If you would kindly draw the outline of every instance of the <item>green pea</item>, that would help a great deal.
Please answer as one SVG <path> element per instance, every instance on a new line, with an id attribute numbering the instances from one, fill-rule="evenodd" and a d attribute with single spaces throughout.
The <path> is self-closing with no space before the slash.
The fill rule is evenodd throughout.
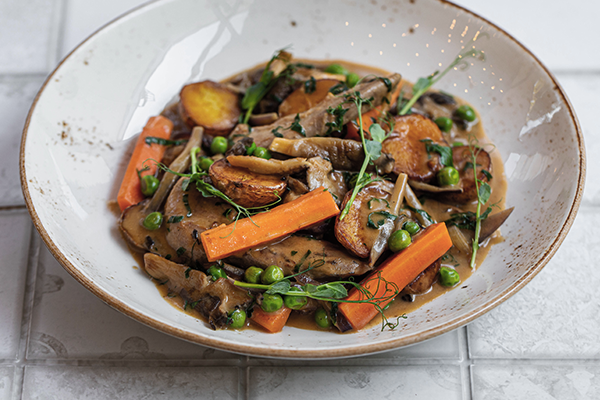
<path id="1" fill-rule="evenodd" d="M 453 167 L 448 166 L 441 169 L 437 174 L 437 179 L 440 186 L 455 185 L 459 183 L 460 179 L 460 175 L 457 169 Z"/>
<path id="2" fill-rule="evenodd" d="M 393 252 L 397 252 L 406 248 L 410 245 L 412 241 L 410 233 L 405 230 L 401 229 L 402 230 L 397 230 L 393 232 L 388 241 L 388 245 L 389 249 Z"/>
<path id="3" fill-rule="evenodd" d="M 454 286 L 460 282 L 460 277 L 458 273 L 455 269 L 444 266 L 442 266 L 439 271 L 440 278 L 439 281 L 442 286 L 450 287 Z"/>
<path id="4" fill-rule="evenodd" d="M 451 119 L 447 117 L 439 117 L 434 120 L 434 121 L 442 132 L 448 132 L 451 130 L 453 123 Z"/>
<path id="5" fill-rule="evenodd" d="M 158 212 L 153 212 L 146 216 L 146 217 L 143 222 L 143 225 L 146 229 L 151 230 L 155 230 L 159 229 L 162 224 L 163 220 L 163 217 L 162 213 Z"/>
<path id="6" fill-rule="evenodd" d="M 153 195 L 156 191 L 157 190 L 160 183 L 160 182 L 155 176 L 151 175 L 146 175 L 144 176 L 143 176 L 140 183 L 141 183 L 141 190 L 144 195 L 144 196 L 149 197 Z"/>
<path id="7" fill-rule="evenodd" d="M 226 152 L 228 148 L 228 143 L 226 138 L 221 136 L 217 136 L 215 137 L 214 137 L 210 148 L 212 153 L 215 154 L 222 154 Z"/>
<path id="8" fill-rule="evenodd" d="M 346 78 L 346 82 L 347 86 L 351 88 L 355 86 L 359 81 L 361 78 L 355 73 L 349 73 Z"/>
<path id="9" fill-rule="evenodd" d="M 413 236 L 420 231 L 420 227 L 416 222 L 412 221 L 408 221 L 403 224 L 402 229 L 406 231 L 412 236 Z"/>
<path id="10" fill-rule="evenodd" d="M 261 282 L 261 277 L 263 273 L 264 272 L 262 268 L 252 266 L 247 269 L 246 270 L 244 276 L 246 281 L 250 283 L 257 284 Z"/>
<path id="11" fill-rule="evenodd" d="M 278 294 L 264 294 L 263 299 L 261 304 L 261 308 L 266 312 L 274 312 L 279 310 L 283 305 L 283 301 L 282 297 Z"/>
<path id="12" fill-rule="evenodd" d="M 333 64 L 329 65 L 324 71 L 328 73 L 340 75 L 345 75 L 345 76 L 349 74 L 349 72 L 346 68 L 339 64 Z"/>
<path id="13" fill-rule="evenodd" d="M 271 284 L 283 279 L 284 278 L 284 274 L 281 268 L 275 265 L 271 265 L 265 269 L 261 277 L 261 282 L 264 284 Z"/>
<path id="14" fill-rule="evenodd" d="M 456 109 L 455 114 L 458 118 L 462 119 L 469 122 L 473 122 L 476 118 L 476 115 L 474 109 L 468 105 L 462 105 Z"/>
<path id="15" fill-rule="evenodd" d="M 227 276 L 224 270 L 216 265 L 212 265 L 208 270 L 208 274 L 212 276 L 212 280 L 215 281 L 219 279 L 220 278 L 227 278 Z"/>
<path id="16" fill-rule="evenodd" d="M 201 157 L 200 160 L 199 164 L 200 168 L 204 171 L 208 171 L 210 167 L 214 162 L 211 158 L 205 157 Z"/>
<path id="17" fill-rule="evenodd" d="M 257 147 L 255 142 L 252 142 L 252 144 L 250 146 L 246 147 L 246 155 L 253 155 L 253 154 Z"/>
<path id="18" fill-rule="evenodd" d="M 319 308 L 315 313 L 314 317 L 316 323 L 318 327 L 325 329 L 329 328 L 333 325 L 330 317 L 324 308 Z"/>
<path id="19" fill-rule="evenodd" d="M 307 303 L 307 298 L 304 296 L 284 296 L 284 302 L 286 306 L 287 307 L 293 310 L 298 310 L 305 306 Z M 291 287 L 289 291 L 287 292 L 303 292 L 301 288 L 295 287 Z"/>
<path id="20" fill-rule="evenodd" d="M 230 321 L 229 327 L 233 329 L 240 329 L 244 327 L 245 325 L 247 316 L 245 311 L 241 309 L 236 309 L 228 314 L 229 317 L 231 322 Z"/>
<path id="21" fill-rule="evenodd" d="M 261 147 L 256 147 L 256 148 L 253 153 L 253 157 L 254 156 L 265 159 L 269 159 L 272 157 L 270 152 L 267 148 Z"/>

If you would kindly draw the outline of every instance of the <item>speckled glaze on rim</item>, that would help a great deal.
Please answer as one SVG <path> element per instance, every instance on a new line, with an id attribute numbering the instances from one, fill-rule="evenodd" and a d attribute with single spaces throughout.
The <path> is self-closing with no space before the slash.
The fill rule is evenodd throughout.
<path id="1" fill-rule="evenodd" d="M 155 315 L 135 302 L 136 295 L 126 281 L 110 286 L 122 269 L 112 271 L 110 267 L 89 261 L 95 259 L 110 258 L 113 254 L 98 254 L 98 249 L 85 238 L 85 231 L 75 231 L 80 221 L 101 223 L 108 213 L 103 211 L 97 215 L 88 211 L 103 207 L 115 190 L 111 180 L 99 189 L 83 181 L 84 174 L 104 169 L 104 164 L 92 160 L 101 158 L 106 165 L 118 165 L 117 171 L 110 170 L 109 176 L 114 181 L 130 143 L 126 139 L 140 129 L 140 122 L 166 105 L 178 91 L 181 84 L 201 77 L 218 79 L 263 60 L 281 43 L 262 43 L 248 62 L 226 71 L 205 57 L 203 63 L 191 61 L 191 72 L 177 82 L 165 82 L 165 95 L 159 96 L 163 87 L 157 84 L 153 93 L 146 89 L 164 63 L 156 63 L 157 53 L 142 62 L 148 65 L 148 71 L 140 71 L 146 88 L 133 87 L 132 91 L 143 92 L 144 96 L 126 97 L 121 105 L 111 99 L 111 92 L 101 93 L 98 108 L 107 107 L 118 116 L 121 108 L 129 110 L 120 115 L 121 120 L 108 126 L 96 136 L 95 128 L 105 123 L 90 113 L 78 119 L 46 122 L 55 114 L 69 115 L 59 104 L 49 105 L 50 100 L 63 99 L 66 109 L 70 101 L 83 101 L 76 97 L 87 81 L 70 81 L 76 73 L 87 74 L 85 69 L 108 57 L 101 38 L 113 35 L 112 43 L 119 39 L 142 43 L 143 33 L 140 23 L 169 20 L 168 10 L 198 10 L 204 7 L 216 16 L 206 24 L 216 32 L 224 25 L 229 24 L 232 36 L 236 32 L 240 35 L 223 44 L 218 51 L 227 52 L 227 45 L 239 52 L 252 32 L 251 21 L 258 20 L 275 3 L 279 9 L 271 12 L 279 17 L 286 15 L 297 27 L 328 14 L 318 7 L 303 14 L 303 9 L 292 2 L 238 2 L 234 4 L 211 2 L 187 2 L 183 0 L 153 2 L 133 10 L 103 27 L 72 52 L 47 79 L 32 105 L 23 133 L 20 156 L 21 181 L 25 200 L 35 226 L 52 253 L 71 275 L 110 306 L 147 325 L 180 338 L 222 350 L 265 357 L 306 358 L 312 359 L 346 357 L 386 351 L 432 338 L 468 323 L 501 303 L 519 290 L 537 274 L 555 253 L 571 227 L 581 199 L 585 175 L 585 152 L 581 130 L 571 104 L 555 79 L 536 57 L 512 37 L 493 24 L 471 12 L 451 3 L 439 0 L 420 0 L 408 2 L 386 2 L 374 11 L 375 6 L 342 4 L 349 10 L 338 22 L 350 21 L 350 29 L 360 22 L 352 17 L 352 12 L 372 22 L 379 17 L 396 36 L 409 37 L 416 30 L 424 28 L 429 20 L 448 21 L 447 25 L 434 25 L 433 33 L 462 23 L 488 33 L 494 43 L 494 49 L 486 48 L 488 59 L 495 57 L 494 50 L 499 47 L 496 65 L 502 65 L 504 55 L 519 55 L 522 66 L 513 69 L 515 87 L 505 85 L 506 95 L 495 103 L 487 114 L 484 102 L 479 104 L 467 95 L 462 96 L 479 107 L 489 134 L 498 144 L 506 162 L 509 181 L 509 205 L 525 208 L 531 198 L 539 199 L 540 216 L 537 220 L 526 213 L 521 217 L 530 219 L 532 227 L 528 232 L 508 227 L 504 233 L 507 238 L 503 255 L 489 255 L 494 265 L 504 263 L 508 272 L 498 279 L 501 268 L 486 270 L 485 263 L 468 282 L 471 287 L 468 293 L 456 291 L 429 304 L 409 319 L 409 323 L 424 326 L 418 331 L 406 325 L 397 333 L 360 332 L 347 335 L 332 335 L 337 342 L 348 342 L 346 346 L 327 342 L 329 338 L 319 334 L 309 344 L 296 346 L 293 342 L 308 335 L 286 328 L 282 334 L 268 335 L 256 332 L 214 332 L 199 324 L 195 330 L 186 316 L 171 309 L 169 316 Z M 361 53 L 352 53 L 352 48 L 363 48 L 371 51 L 372 42 L 361 42 L 377 25 L 366 24 L 357 28 L 356 38 L 351 47 L 342 51 L 319 51 L 319 40 L 333 32 L 325 30 L 301 43 L 296 54 L 302 57 L 343 58 L 361 62 Z M 513 127 L 508 123 L 494 135 L 489 125 L 501 126 L 499 117 L 516 114 L 530 103 L 528 96 L 508 96 L 514 89 L 538 83 L 548 91 L 534 89 L 533 98 L 542 110 L 530 109 L 524 121 Z M 461 74 L 456 81 L 446 80 L 440 87 L 446 91 L 463 90 L 482 94 L 485 99 L 491 99 L 502 85 L 492 89 L 474 84 L 480 79 L 465 79 Z M 406 46 L 413 53 L 406 66 L 408 78 L 412 80 L 427 73 L 424 69 L 411 70 L 410 65 L 432 56 L 423 51 L 419 56 L 411 47 L 411 42 L 404 44 L 399 39 L 397 47 Z M 192 30 L 171 34 L 173 42 L 160 45 L 172 49 L 203 30 Z M 406 11 L 403 22 L 414 20 L 400 29 L 400 22 L 390 20 L 394 7 Z M 55 180 L 42 181 L 40 176 L 53 165 L 60 171 Z M 120 64 L 113 73 L 106 72 L 114 80 L 132 73 Z M 299 35 L 295 32 L 288 34 L 284 28 L 273 26 L 273 33 L 282 28 L 282 40 Z M 373 66 L 396 62 L 397 54 L 388 59 L 374 60 Z M 154 287 L 146 280 L 143 290 L 151 293 L 162 302 Z M 89 192 L 99 193 L 99 199 L 91 199 L 89 203 L 79 202 Z M 118 131 L 120 135 L 108 141 L 101 135 L 107 131 Z M 559 125 L 541 135 L 536 132 L 552 123 Z M 120 241 L 114 250 L 122 256 L 126 250 Z M 536 146 L 557 149 L 555 153 L 537 151 Z M 516 147 L 531 148 L 531 153 L 513 151 Z M 40 127 L 52 127 L 54 122 L 60 123 L 55 132 Z M 138 108 L 126 106 L 133 100 L 140 100 Z M 116 241 L 120 239 L 114 231 L 106 237 Z M 169 53 L 165 50 L 160 61 L 169 60 Z M 94 142 L 87 147 L 78 137 Z M 131 36 L 127 36 L 123 27 L 132 28 Z M 133 286 L 143 281 L 134 276 Z M 549 173 L 552 165 L 560 174 Z M 365 58 L 374 58 L 377 52 L 371 52 Z M 102 67 L 114 65 L 108 59 Z M 440 323 L 431 323 L 433 314 Z M 389 37 L 384 37 L 376 43 L 384 43 Z M 153 105 L 148 93 L 156 97 Z M 342 39 L 330 39 L 340 45 Z M 496 72 L 503 73 L 502 67 L 496 67 Z M 519 141 L 517 147 L 508 140 Z M 556 143 L 562 139 L 564 144 L 559 147 Z M 138 38 L 134 29 L 141 29 Z M 424 41 L 418 34 L 415 41 Z M 513 139 L 503 139 L 511 133 Z M 547 215 L 559 215 L 550 220 Z M 173 29 L 166 24 L 163 30 Z M 239 18 L 247 18 L 240 25 Z M 61 213 L 65 206 L 69 213 Z M 75 171 L 83 165 L 81 173 Z M 48 147 L 48 154 L 41 152 Z"/>

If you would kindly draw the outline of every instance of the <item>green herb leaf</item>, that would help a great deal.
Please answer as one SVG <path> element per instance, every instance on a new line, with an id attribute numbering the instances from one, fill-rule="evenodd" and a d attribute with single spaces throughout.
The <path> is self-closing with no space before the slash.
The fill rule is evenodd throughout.
<path id="1" fill-rule="evenodd" d="M 290 282 L 287 278 L 277 282 L 272 285 L 265 293 L 270 294 L 283 294 L 281 295 L 287 294 L 290 290 L 291 284 L 290 286 Z"/>
<path id="2" fill-rule="evenodd" d="M 349 89 L 347 85 L 343 82 L 341 82 L 333 86 L 329 89 L 329 92 L 335 95 L 337 95 Z"/>
<path id="3" fill-rule="evenodd" d="M 409 210 L 415 213 L 419 214 L 425 219 L 431 223 L 433 224 L 434 222 L 433 218 L 424 210 L 417 209 L 409 206 L 406 206 Z"/>
<path id="4" fill-rule="evenodd" d="M 487 203 L 491 194 L 491 188 L 489 184 L 485 182 L 482 182 L 478 192 L 479 201 L 483 204 Z"/>
<path id="5" fill-rule="evenodd" d="M 309 80 L 305 81 L 304 85 L 305 93 L 308 94 L 315 92 L 316 88 L 316 81 L 314 77 L 312 75 Z"/>
<path id="6" fill-rule="evenodd" d="M 376 212 L 372 212 L 368 215 L 367 222 L 367 227 L 374 229 L 378 229 L 382 226 L 383 226 L 387 218 L 394 220 L 398 217 L 386 211 L 374 211 Z M 373 214 L 382 216 L 383 218 L 374 222 L 373 222 L 372 218 Z"/>
<path id="7" fill-rule="evenodd" d="M 290 130 L 294 131 L 300 134 L 304 137 L 306 137 L 306 132 L 304 128 L 300 123 L 300 118 L 298 113 L 290 127 Z"/>
<path id="8" fill-rule="evenodd" d="M 153 144 L 157 144 L 165 146 L 175 146 L 187 143 L 187 140 L 170 140 L 157 137 L 154 137 L 150 136 L 145 138 L 145 143 L 149 145 Z"/>
<path id="9" fill-rule="evenodd" d="M 381 155 L 382 145 L 382 143 L 376 141 L 370 140 L 366 141 L 365 152 L 366 153 L 368 154 L 370 159 L 374 160 L 378 159 Z"/>
<path id="10" fill-rule="evenodd" d="M 372 202 L 374 201 L 381 202 L 385 202 L 387 208 L 390 208 L 390 204 L 388 200 L 384 199 L 375 198 L 371 198 L 368 202 L 367 204 L 369 209 L 372 209 Z"/>
<path id="11" fill-rule="evenodd" d="M 372 139 L 380 143 L 382 143 L 388 136 L 379 123 L 375 123 L 370 126 L 369 131 L 371 135 Z"/>
<path id="12" fill-rule="evenodd" d="M 310 255 L 311 254 L 311 250 L 307 250 L 307 251 L 303 256 L 299 262 L 295 265 L 294 269 L 294 273 L 298 273 L 299 272 L 302 265 Z M 292 255 L 294 255 L 293 253 Z"/>
<path id="13" fill-rule="evenodd" d="M 183 216 L 171 216 L 167 221 L 167 223 L 177 223 L 181 222 L 184 218 Z"/>
<path id="14" fill-rule="evenodd" d="M 481 172 L 485 175 L 488 180 L 489 181 L 493 179 L 493 178 L 492 174 L 488 171 L 484 169 L 482 169 Z"/>
<path id="15" fill-rule="evenodd" d="M 425 142 L 426 150 L 429 154 L 434 152 L 440 155 L 440 161 L 442 165 L 452 167 L 454 166 L 453 161 L 452 147 L 443 146 L 435 143 L 430 139 L 422 139 L 421 142 Z"/>

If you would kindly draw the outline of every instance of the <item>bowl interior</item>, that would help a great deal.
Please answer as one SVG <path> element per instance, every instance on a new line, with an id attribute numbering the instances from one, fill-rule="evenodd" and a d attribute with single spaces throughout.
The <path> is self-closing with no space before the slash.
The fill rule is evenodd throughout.
<path id="1" fill-rule="evenodd" d="M 361 2 L 226 1 L 168 0 L 148 4 L 107 25 L 72 52 L 49 78 L 33 105 L 24 134 L 21 153 L 22 187 L 35 224 L 51 251 L 68 271 L 108 304 L 151 326 L 184 339 L 230 351 L 273 357 L 342 357 L 386 350 L 428 339 L 473 320 L 517 291 L 542 268 L 563 240 L 574 217 L 583 188 L 584 154 L 582 137 L 569 102 L 545 68 L 518 43 L 490 23 L 454 5 L 438 0 L 376 4 Z M 410 315 L 394 332 L 375 328 L 341 336 L 324 332 L 304 331 L 286 327 L 281 334 L 269 335 L 256 331 L 211 331 L 204 323 L 174 309 L 162 299 L 153 283 L 140 271 L 121 238 L 108 202 L 115 197 L 134 138 L 148 119 L 176 99 L 180 89 L 185 83 L 205 79 L 219 80 L 268 59 L 275 50 L 289 46 L 296 57 L 319 59 L 342 59 L 397 71 L 411 81 L 445 67 L 475 37 L 477 48 L 485 50 L 486 61 L 472 61 L 445 76 L 436 87 L 464 98 L 478 108 L 487 132 L 503 158 L 509 186 L 506 203 L 516 209 L 501 231 L 506 240 L 493 248 L 485 262 L 464 285 L 435 300 Z"/>

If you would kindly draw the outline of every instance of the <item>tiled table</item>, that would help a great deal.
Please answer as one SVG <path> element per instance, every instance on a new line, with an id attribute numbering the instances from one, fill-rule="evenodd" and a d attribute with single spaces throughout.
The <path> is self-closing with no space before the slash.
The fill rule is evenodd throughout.
<path id="1" fill-rule="evenodd" d="M 154 331 L 109 308 L 68 275 L 45 248 L 31 223 L 20 191 L 18 176 L 18 145 L 27 110 L 46 75 L 68 51 L 98 27 L 123 12 L 142 3 L 138 0 L 0 0 L 0 141 L 0 299 L 0 399 L 146 399 L 165 398 L 266 399 L 326 397 L 330 399 L 366 398 L 487 399 L 600 399 L 600 301 L 595 292 L 600 281 L 600 270 L 595 263 L 600 235 L 600 185 L 594 178 L 600 167 L 596 154 L 600 149 L 600 126 L 596 119 L 600 96 L 600 56 L 595 25 L 600 14 L 600 2 L 585 0 L 573 0 L 566 4 L 557 0 L 506 0 L 499 2 L 464 0 L 459 2 L 496 22 L 526 44 L 551 68 L 571 98 L 583 126 L 588 154 L 588 180 L 581 210 L 567 239 L 550 263 L 527 287 L 496 309 L 466 327 L 417 346 L 373 356 L 336 361 L 276 361 L 234 355 L 190 344 Z"/>

